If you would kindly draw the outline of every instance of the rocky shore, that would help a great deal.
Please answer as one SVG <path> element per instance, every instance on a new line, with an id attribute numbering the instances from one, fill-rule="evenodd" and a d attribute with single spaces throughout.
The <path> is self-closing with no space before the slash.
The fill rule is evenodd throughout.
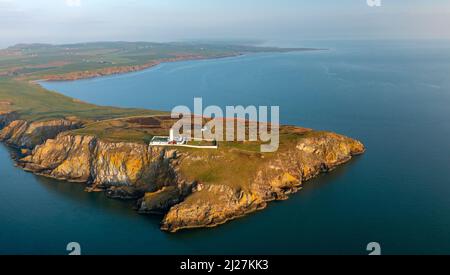
<path id="1" fill-rule="evenodd" d="M 206 155 L 200 150 L 166 149 L 159 147 L 151 147 L 144 143 L 130 142 L 112 142 L 103 140 L 94 136 L 74 134 L 71 130 L 83 127 L 81 122 L 64 119 L 41 122 L 29 122 L 18 119 L 16 113 L 2 113 L 0 117 L 0 139 L 8 144 L 22 150 L 21 158 L 17 160 L 18 164 L 26 170 L 44 176 L 69 181 L 86 183 L 86 191 L 103 191 L 111 198 L 136 200 L 138 212 L 145 214 L 161 213 L 165 215 L 160 226 L 162 230 L 173 232 L 183 229 L 216 226 L 266 207 L 267 203 L 274 200 L 285 200 L 291 194 L 300 190 L 303 183 L 323 172 L 327 172 L 348 161 L 355 155 L 362 154 L 365 150 L 363 143 L 334 133 L 312 131 L 298 139 L 288 150 L 280 150 L 270 157 L 257 154 L 251 157 L 259 164 L 246 174 L 245 185 L 237 185 L 232 182 L 218 182 L 194 178 L 186 172 L 187 165 L 194 163 L 201 165 L 208 163 L 213 158 L 224 161 L 231 155 L 239 156 L 240 152 L 235 150 L 224 151 L 219 149 L 213 156 Z"/>

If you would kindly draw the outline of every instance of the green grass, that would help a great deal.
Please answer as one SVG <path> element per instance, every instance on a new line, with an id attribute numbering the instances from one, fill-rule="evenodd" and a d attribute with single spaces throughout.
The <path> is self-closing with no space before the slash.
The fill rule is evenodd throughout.
<path id="1" fill-rule="evenodd" d="M 56 119 L 70 117 L 76 117 L 83 120 L 100 120 L 128 116 L 148 115 L 161 114 L 165 112 L 147 110 L 133 109 L 127 109 L 111 107 L 104 107 L 81 102 L 61 94 L 44 89 L 37 84 L 25 81 L 14 80 L 6 78 L 0 79 L 0 100 L 8 101 L 12 105 L 3 106 L 4 109 L 0 111 L 17 111 L 22 119 L 30 121 L 34 121 Z"/>
<path id="2" fill-rule="evenodd" d="M 172 124 L 167 118 L 167 114 L 162 115 L 158 114 L 153 114 L 145 116 L 128 116 L 124 118 L 112 119 L 104 120 L 87 124 L 85 127 L 72 131 L 74 134 L 83 135 L 95 136 L 107 141 L 118 142 L 126 141 L 126 142 L 149 143 L 154 136 L 162 136 L 160 135 L 168 136 L 170 128 Z M 142 124 L 134 120 L 142 118 L 148 118 L 151 117 L 153 122 L 157 122 L 157 124 L 152 127 L 148 127 L 149 125 Z"/>

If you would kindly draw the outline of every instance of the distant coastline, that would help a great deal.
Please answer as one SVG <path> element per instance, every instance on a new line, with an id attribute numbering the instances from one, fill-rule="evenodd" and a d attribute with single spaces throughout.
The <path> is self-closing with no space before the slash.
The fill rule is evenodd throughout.
<path id="1" fill-rule="evenodd" d="M 117 75 L 141 71 L 157 66 L 164 63 L 168 63 L 184 61 L 207 60 L 241 56 L 245 53 L 236 53 L 238 54 L 222 55 L 213 57 L 195 56 L 184 56 L 177 58 L 170 58 L 153 61 L 142 65 L 126 66 L 110 67 L 96 70 L 88 71 L 79 71 L 58 75 L 50 75 L 42 79 L 37 80 L 33 80 L 33 82 L 50 81 L 73 81 L 85 79 L 90 79 L 100 77 L 108 76 Z"/>
<path id="2" fill-rule="evenodd" d="M 96 70 L 88 71 L 78 71 L 57 75 L 50 75 L 40 79 L 30 81 L 33 83 L 45 82 L 74 81 L 78 80 L 91 79 L 108 76 L 119 75 L 136 72 L 142 71 L 165 63 L 169 63 L 186 61 L 190 61 L 211 60 L 235 57 L 244 56 L 249 53 L 237 53 L 233 54 L 230 54 L 214 56 L 183 56 L 176 58 L 170 58 L 158 60 L 153 61 L 142 65 L 128 66 L 124 66 L 110 67 Z M 300 49 L 289 51 L 287 52 L 308 51 L 325 51 L 329 49 L 311 48 L 300 48 Z"/>
<path id="3" fill-rule="evenodd" d="M 0 76 L 19 80 L 48 81 L 69 81 L 121 74 L 145 70 L 163 63 L 182 61 L 215 59 L 239 56 L 249 53 L 278 52 L 309 51 L 326 50 L 317 48 L 288 48 L 266 47 L 254 47 L 238 45 L 191 44 L 171 43 L 164 44 L 137 42 L 97 42 L 95 43 L 83 43 L 62 45 L 40 44 L 19 44 L 0 51 L 0 57 L 6 57 L 10 59 L 21 58 L 27 60 L 25 64 L 19 65 L 12 63 L 5 66 L 0 66 Z M 50 59 L 41 58 L 50 55 Z"/>

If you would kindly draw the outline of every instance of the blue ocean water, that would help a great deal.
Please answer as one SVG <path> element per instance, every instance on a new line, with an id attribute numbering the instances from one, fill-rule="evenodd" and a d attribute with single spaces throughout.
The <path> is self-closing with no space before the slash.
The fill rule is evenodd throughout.
<path id="1" fill-rule="evenodd" d="M 404 41 L 334 41 L 292 42 L 277 45 L 325 47 L 328 51 L 253 54 L 225 59 L 168 63 L 137 73 L 71 82 L 41 83 L 45 87 L 88 102 L 104 105 L 168 110 L 177 105 L 192 106 L 194 97 L 201 96 L 205 105 L 279 105 L 281 123 L 334 131 L 359 139 L 367 146 L 367 153 L 331 173 L 310 181 L 303 190 L 286 201 L 273 203 L 265 210 L 214 229 L 203 229 L 183 232 L 174 235 L 161 232 L 158 225 L 161 217 L 138 216 L 127 203 L 108 199 L 101 194 L 85 194 L 81 185 L 56 181 L 30 175 L 13 166 L 6 148 L 0 146 L 2 183 L 0 198 L 0 253 L 65 253 L 65 245 L 72 241 L 81 242 L 83 253 L 132 254 L 344 254 L 365 254 L 368 242 L 380 242 L 384 254 L 450 253 L 450 41 Z"/>

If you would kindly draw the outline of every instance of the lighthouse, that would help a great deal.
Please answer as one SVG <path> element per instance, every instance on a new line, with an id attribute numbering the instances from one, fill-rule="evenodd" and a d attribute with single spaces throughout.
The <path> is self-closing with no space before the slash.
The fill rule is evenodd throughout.
<path id="1" fill-rule="evenodd" d="M 169 141 L 175 141 L 174 131 L 172 127 L 170 130 L 170 134 Z"/>

